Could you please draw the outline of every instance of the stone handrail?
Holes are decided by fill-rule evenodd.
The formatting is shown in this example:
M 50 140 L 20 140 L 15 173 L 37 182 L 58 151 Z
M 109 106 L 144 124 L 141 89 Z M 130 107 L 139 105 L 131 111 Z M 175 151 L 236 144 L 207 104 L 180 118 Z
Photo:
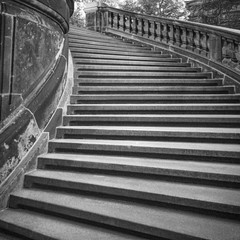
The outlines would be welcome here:
M 200 57 L 214 61 L 226 66 L 236 71 L 240 71 L 240 31 L 238 30 L 214 26 L 192 22 L 166 18 L 157 17 L 130 12 L 110 7 L 105 4 L 101 4 L 95 5 L 96 14 L 93 21 L 94 4 L 92 4 L 85 9 L 87 16 L 87 27 L 92 29 L 95 22 L 95 30 L 103 32 L 111 32 L 123 36 L 137 37 L 139 39 L 147 39 L 158 43 L 179 53 L 187 52 L 192 53 Z

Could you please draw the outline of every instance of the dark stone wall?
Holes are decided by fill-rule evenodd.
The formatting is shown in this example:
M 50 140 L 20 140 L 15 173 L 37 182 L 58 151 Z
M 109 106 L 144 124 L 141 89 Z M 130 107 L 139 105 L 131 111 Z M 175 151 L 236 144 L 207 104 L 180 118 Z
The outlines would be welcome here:
M 73 0 L 0 0 L 0 183 L 15 169 L 42 133 L 44 129 L 55 110 L 64 88 L 66 79 L 68 48 L 67 30 L 69 18 L 73 10 Z

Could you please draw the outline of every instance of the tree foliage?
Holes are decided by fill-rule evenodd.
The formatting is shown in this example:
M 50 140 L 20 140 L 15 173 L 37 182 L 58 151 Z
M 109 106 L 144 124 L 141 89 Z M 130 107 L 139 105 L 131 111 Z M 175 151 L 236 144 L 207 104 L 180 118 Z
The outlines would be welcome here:
M 204 23 L 216 25 L 223 25 L 229 27 L 235 28 L 239 28 L 240 18 L 240 1 L 238 0 L 202 0 L 202 2 L 200 5 L 195 7 L 198 9 L 194 9 L 198 17 L 199 21 Z
M 178 19 L 182 17 L 186 17 L 186 11 L 184 3 L 184 0 L 125 0 L 121 5 L 118 0 L 102 0 L 102 3 L 106 3 L 109 6 L 114 7 L 118 7 L 124 10 L 140 13 L 144 14 L 157 16 L 161 17 L 165 17 L 174 18 Z M 85 16 L 85 14 L 83 10 L 86 4 L 90 2 L 97 2 L 97 0 L 75 0 L 75 11 L 70 21 L 71 24 L 77 25 L 80 27 L 84 26 Z
M 126 0 L 126 2 L 120 6 L 122 9 L 139 13 L 150 15 L 158 16 L 160 17 L 177 18 L 177 19 L 186 17 L 187 11 L 186 13 L 185 5 L 183 0 Z

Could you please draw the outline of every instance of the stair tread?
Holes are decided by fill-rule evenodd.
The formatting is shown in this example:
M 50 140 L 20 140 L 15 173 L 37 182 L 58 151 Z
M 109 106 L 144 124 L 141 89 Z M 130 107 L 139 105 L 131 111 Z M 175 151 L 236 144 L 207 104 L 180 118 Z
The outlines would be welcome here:
M 99 47 L 103 46 L 108 47 L 116 47 L 122 49 L 120 48 L 126 49 L 124 48 L 133 49 L 145 49 L 149 51 L 151 51 L 151 48 L 149 47 L 143 47 L 139 45 L 135 45 L 131 44 L 132 45 L 125 43 L 121 44 L 121 42 L 118 42 L 117 47 L 115 42 L 100 42 L 92 40 L 91 41 L 82 39 L 70 38 L 69 41 L 70 45 L 77 45 L 79 44 L 81 46 L 87 46 L 91 48 L 93 46 Z M 128 47 L 131 46 L 131 48 Z
M 96 126 L 64 126 L 57 128 L 60 129 L 74 129 L 78 130 L 81 129 L 98 130 L 102 129 L 103 130 L 118 130 L 125 131 L 123 130 L 132 131 L 154 132 L 162 132 L 160 131 L 167 132 L 189 132 L 198 133 L 196 132 L 204 133 L 208 132 L 209 133 L 229 133 L 238 134 L 240 133 L 240 129 L 238 128 L 206 128 L 198 127 L 200 128 L 192 127 L 170 127 L 172 128 L 166 127 L 150 127 L 146 126 L 142 127 L 126 126 L 120 127 L 122 126 L 98 126 L 94 125 Z
M 75 188 L 73 184 L 85 184 L 95 186 L 96 192 L 101 191 L 100 188 L 103 187 L 119 190 L 118 195 L 130 197 L 134 197 L 148 200 L 172 203 L 179 205 L 185 205 L 197 207 L 219 211 L 235 213 L 236 214 L 240 214 L 240 193 L 238 189 L 229 189 L 203 185 L 195 185 L 187 183 L 168 182 L 159 180 L 147 179 L 123 176 L 111 176 L 100 174 L 76 173 L 72 172 L 44 170 L 38 170 L 28 174 L 34 182 L 45 184 L 43 179 L 50 179 L 50 186 L 54 181 L 67 182 L 63 187 Z M 85 187 L 90 191 L 90 187 Z M 34 181 L 35 177 L 39 180 Z M 127 190 L 127 194 L 123 192 Z
M 82 65 L 78 66 L 74 65 L 77 67 L 77 71 L 105 71 L 103 70 L 110 71 L 114 71 L 123 70 L 124 72 L 127 71 L 138 71 L 140 72 L 151 71 L 152 74 L 155 71 L 160 71 L 158 72 L 166 71 L 164 72 L 171 71 L 178 71 L 195 72 L 199 72 L 199 70 L 201 69 L 197 68 L 182 66 L 170 66 L 172 65 L 166 66 L 162 66 L 164 67 L 158 66 L 124 66 L 104 65 L 95 65 L 91 64 L 93 65 Z
M 127 235 L 98 227 L 72 221 L 65 219 L 39 213 L 33 212 L 27 210 L 15 209 L 8 209 L 1 213 L 0 218 L 0 227 L 2 224 L 6 228 L 13 232 L 16 228 L 26 237 L 33 239 L 35 239 L 34 236 L 39 235 L 43 237 L 41 239 L 50 239 L 72 240 L 87 239 L 96 240 L 100 239 L 104 240 L 109 239 L 117 240 L 132 239 L 143 239 L 136 237 Z
M 236 94 L 237 95 L 233 94 L 185 94 L 184 96 L 181 94 L 166 94 L 162 95 L 156 94 L 143 94 L 145 95 L 139 94 L 130 94 L 132 95 L 126 94 L 120 94 L 116 96 L 117 95 L 111 94 L 72 94 L 71 97 L 80 97 L 78 98 L 85 97 L 125 97 L 133 98 L 136 97 L 140 97 L 144 98 L 151 97 L 162 99 L 160 98 L 171 98 L 169 97 L 184 98 L 190 97 L 193 98 L 238 98 L 236 99 L 240 98 L 240 95 Z
M 115 83 L 122 82 L 126 82 L 126 83 L 130 81 L 131 82 L 137 83 L 140 82 L 147 82 L 145 83 L 152 82 L 160 82 L 158 83 L 165 82 L 192 82 L 190 81 L 197 82 L 222 82 L 222 79 L 173 79 L 175 78 L 167 79 L 157 79 L 153 78 L 145 79 L 123 78 L 100 78 L 102 77 L 94 78 L 89 78 L 89 77 L 87 78 L 75 79 L 75 82 L 92 82 L 90 81 L 97 82 L 117 82 Z M 238 95 L 240 95 L 239 93 Z
M 208 144 L 210 143 L 196 143 L 188 142 L 184 143 L 180 142 L 171 142 L 157 141 L 159 142 L 151 141 L 141 141 L 119 140 L 109 140 L 87 139 L 55 139 L 50 141 L 52 143 L 75 144 L 84 145 L 88 145 L 88 144 L 92 145 L 119 146 L 125 146 L 130 149 L 129 150 L 133 147 L 147 148 L 154 149 L 154 148 L 159 149 L 165 149 L 163 148 L 172 149 L 188 150 L 205 151 L 216 151 L 220 153 L 223 152 L 228 152 L 234 154 L 234 153 L 239 154 L 240 152 L 239 144 L 230 144 L 214 143 Z
M 99 76 L 105 76 L 103 75 L 112 76 L 123 76 L 127 75 L 129 77 L 135 76 L 138 77 L 142 77 L 144 76 L 149 77 L 160 76 L 164 77 L 169 76 L 178 77 L 176 76 L 181 76 L 188 77 L 186 76 L 195 77 L 203 77 L 210 76 L 210 74 L 209 73 L 195 72 L 172 72 L 170 69 L 169 72 L 140 72 L 126 71 L 128 70 L 121 72 L 123 71 L 111 71 L 107 72 L 107 71 L 96 70 L 94 71 L 76 71 L 75 74 L 81 74 L 81 77 L 85 75 L 94 76 L 94 75 Z
M 181 63 L 178 58 L 174 58 L 164 59 L 166 60 L 161 62 L 157 61 L 134 61 L 124 60 L 118 59 L 112 60 L 94 59 L 82 58 L 79 60 L 75 60 L 75 64 L 77 65 L 86 64 L 96 64 L 103 65 L 101 64 L 119 65 L 137 65 L 156 66 L 161 66 L 170 65 L 174 65 L 179 66 L 177 65 L 183 66 L 187 66 L 190 64 L 186 63 Z
M 194 236 L 199 239 L 224 240 L 229 239 L 230 236 L 237 239 L 240 235 L 240 223 L 235 221 L 183 211 L 152 206 L 117 200 L 103 199 L 97 197 L 81 196 L 73 194 L 68 194 L 44 190 L 27 190 L 23 189 L 22 191 L 14 194 L 15 198 L 18 197 L 18 203 L 24 202 L 26 199 L 27 204 L 36 207 L 44 207 L 52 211 L 57 212 L 61 209 L 65 209 L 65 211 L 74 216 L 81 218 L 86 218 L 116 226 L 124 226 L 125 228 L 132 229 L 134 228 L 141 232 L 159 236 L 164 236 L 163 234 L 169 233 L 187 239 Z
M 157 56 L 159 57 L 140 56 L 142 57 L 136 56 L 118 55 L 109 54 L 105 54 L 83 53 L 71 52 L 73 57 L 73 58 L 78 59 L 84 58 L 95 59 L 114 59 L 128 60 L 133 59 L 136 61 L 160 61 L 158 62 L 167 61 L 165 60 L 170 58 L 172 57 L 168 54 L 164 54 Z
M 152 173 L 158 174 L 158 169 L 174 170 L 179 171 L 193 172 L 195 174 L 189 177 L 198 177 L 197 173 L 206 173 L 207 175 L 212 174 L 220 175 L 224 175 L 225 177 L 230 176 L 236 179 L 240 177 L 240 165 L 236 164 L 219 163 L 203 162 L 192 161 L 176 160 L 154 159 L 142 157 L 141 158 L 135 157 L 112 156 L 79 154 L 55 153 L 48 153 L 41 156 L 39 160 L 46 160 L 46 165 L 48 162 L 48 160 L 59 160 L 61 161 L 60 166 L 66 160 L 66 166 L 73 166 L 78 164 L 80 165 L 88 162 L 91 164 L 88 166 L 93 167 L 97 164 L 118 165 L 122 166 L 126 166 L 125 171 L 130 171 L 130 167 L 140 168 L 144 168 L 147 173 L 151 173 L 150 169 L 157 170 Z M 159 172 L 163 174 L 163 171 Z
M 126 50 L 128 49 L 119 51 L 108 49 L 102 49 L 84 48 L 74 47 L 70 47 L 71 52 L 76 53 L 87 53 L 100 54 L 113 55 L 117 56 L 120 55 L 135 56 L 142 57 L 140 56 L 158 57 L 158 55 L 162 55 L 162 53 L 161 52 L 143 51 L 130 51 Z
M 199 128 L 193 127 L 152 127 L 146 126 L 142 127 L 126 126 L 100 126 L 94 125 L 96 126 L 62 126 L 57 128 L 60 129 L 69 129 L 74 131 L 75 130 L 107 130 L 126 131 L 130 131 L 151 132 L 176 132 L 203 133 L 225 133 L 236 134 L 236 136 L 240 134 L 240 128 L 209 128 L 197 127 Z
M 181 119 L 196 118 L 200 120 L 203 119 L 210 119 L 223 120 L 228 119 L 237 120 L 237 122 L 240 118 L 240 115 L 234 114 L 218 114 L 214 115 L 204 114 L 183 114 L 185 115 L 179 114 L 170 114 L 172 115 L 164 114 L 146 114 L 148 115 L 140 114 L 129 115 L 127 114 L 110 114 L 106 116 L 107 115 L 101 114 L 92 115 L 90 114 L 85 114 L 83 115 L 66 115 L 63 117 L 75 118 L 73 117 L 80 118 L 88 117 L 101 118 L 120 118 L 122 117 L 132 119 L 136 118 L 153 119 L 157 118 L 158 119 L 170 118 L 171 119 Z
M 114 55 L 99 55 L 101 54 L 96 55 L 92 54 L 88 54 L 82 53 L 83 54 L 72 53 L 73 57 L 73 61 L 76 63 L 83 60 L 83 61 L 87 60 L 88 61 L 99 61 L 103 62 L 105 61 L 110 62 L 108 61 L 115 62 L 123 61 L 125 62 L 137 64 L 152 64 L 157 65 L 163 63 L 167 63 L 176 62 L 180 63 L 181 62 L 179 58 L 171 58 L 171 56 L 167 55 L 159 55 L 161 56 L 157 58 L 149 57 L 143 57 L 139 58 L 135 56 L 116 56 L 114 57 Z M 113 57 L 115 58 L 111 58 L 111 57 Z

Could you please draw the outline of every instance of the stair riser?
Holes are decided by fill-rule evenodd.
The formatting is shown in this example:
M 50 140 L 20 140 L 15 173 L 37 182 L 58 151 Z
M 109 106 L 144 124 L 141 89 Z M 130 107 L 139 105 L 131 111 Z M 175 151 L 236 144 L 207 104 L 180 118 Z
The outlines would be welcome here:
M 28 240 L 32 239 L 37 240 L 56 240 L 50 236 L 46 236 L 45 234 L 42 234 L 33 230 L 34 229 L 27 228 L 23 228 L 17 225 L 13 224 L 5 223 L 4 221 L 0 221 L 0 232 L 3 230 L 5 230 L 7 234 L 12 234 L 10 235 L 11 236 L 7 235 L 6 238 L 1 238 L 1 240 L 24 240 L 24 239 Z M 32 236 L 31 237 L 31 238 L 28 237 Z M 16 235 L 16 239 L 15 237 Z
M 92 105 L 86 106 L 82 105 L 72 105 L 68 106 L 67 114 L 71 115 L 75 114 L 79 115 L 88 114 L 146 114 L 182 114 L 212 114 L 210 115 L 219 114 L 240 114 L 240 110 L 238 106 L 234 107 L 222 107 L 214 106 L 216 107 L 206 106 L 201 107 L 195 106 L 193 105 L 189 107 L 187 106 L 179 106 L 177 107 L 171 104 L 168 105 L 160 107 L 154 107 L 148 106 L 144 107 L 138 106 L 140 107 L 126 106 L 96 106 Z
M 189 199 L 185 198 L 185 199 L 173 196 L 164 195 L 145 192 L 139 191 L 134 191 L 122 188 L 110 187 L 98 184 L 99 185 L 70 181 L 66 181 L 62 180 L 62 181 L 51 179 L 38 177 L 34 177 L 27 175 L 25 177 L 25 182 L 24 186 L 31 189 L 34 185 L 38 185 L 46 187 L 51 189 L 57 188 L 64 189 L 68 189 L 86 192 L 93 192 L 102 194 L 106 194 L 112 196 L 117 196 L 148 201 L 152 202 L 160 203 L 173 204 L 179 206 L 208 210 L 225 213 L 229 214 L 240 215 L 240 208 L 226 205 L 208 202 L 199 201 L 196 199 Z
M 159 157 L 165 159 L 178 159 L 180 158 L 186 160 L 192 159 L 208 161 L 231 162 L 239 163 L 240 153 L 238 152 L 224 151 L 220 151 L 216 150 L 214 151 L 190 149 L 166 148 L 150 147 L 122 145 L 95 144 L 81 144 L 73 143 L 69 144 L 65 143 L 65 144 L 53 142 L 49 142 L 49 153 L 58 152 L 69 152 L 74 153 L 78 152 L 85 153 L 83 152 L 98 154 L 98 153 L 105 154 L 112 154 L 117 155 L 115 154 L 123 155 L 132 156 L 130 155 L 138 156 Z
M 118 49 L 128 49 L 133 50 L 131 49 L 138 50 L 145 50 L 152 51 L 152 48 L 148 47 L 144 47 L 139 45 L 128 44 L 122 43 L 120 41 L 120 45 L 119 42 L 116 47 L 116 42 L 102 42 L 92 41 L 76 39 L 72 38 L 69 42 L 70 46 L 81 46 L 79 47 L 85 46 L 90 48 L 92 47 L 96 48 L 109 47 L 107 48 L 111 47 L 113 48 L 117 47 Z
M 126 46 L 126 44 L 129 44 L 130 46 L 133 44 L 123 42 L 123 41 L 118 40 L 103 36 L 93 37 L 85 35 L 76 35 L 71 33 L 70 35 L 69 33 L 69 41 L 70 43 L 75 41 L 82 40 L 94 43 L 94 42 L 103 43 L 110 43 L 118 45 L 122 45 Z M 143 46 L 140 44 L 134 44 L 134 46 Z
M 83 116 L 63 116 L 63 126 L 95 126 L 93 125 L 102 126 L 170 126 L 168 127 L 175 126 L 180 126 L 184 127 L 188 126 L 199 127 L 223 127 L 227 128 L 236 127 L 240 127 L 240 119 L 237 118 L 233 119 L 229 118 L 223 119 L 213 119 L 214 115 L 210 118 L 195 118 L 191 119 L 187 118 L 173 117 L 172 118 L 168 117 L 139 117 L 131 116 L 133 117 L 110 116 L 103 116 L 99 117 L 94 115 L 87 116 Z
M 164 62 L 169 59 L 171 59 L 171 55 L 167 54 L 164 54 L 160 55 L 157 57 L 151 56 L 153 57 L 148 57 L 140 56 L 142 57 L 136 56 L 132 56 L 122 55 L 124 56 L 119 55 L 103 54 L 85 53 L 72 52 L 72 54 L 73 58 L 78 59 L 84 58 L 93 59 L 106 59 L 121 60 L 125 60 L 130 61 L 128 60 L 141 61 L 155 61 Z M 175 61 L 175 59 L 171 60 L 168 61 Z
M 105 224 L 109 226 L 116 227 L 121 229 L 125 229 L 129 230 L 134 231 L 152 236 L 160 237 L 171 239 L 181 239 L 188 240 L 197 239 L 201 240 L 201 239 L 190 236 L 184 234 L 172 232 L 165 230 L 159 229 L 155 227 L 139 224 L 136 222 L 125 221 L 124 219 L 119 219 L 110 217 L 87 211 L 80 209 L 73 209 L 66 206 L 64 207 L 56 205 L 48 204 L 44 202 L 36 201 L 29 199 L 24 199 L 17 197 L 13 196 L 11 197 L 10 206 L 12 208 L 18 208 L 19 204 L 27 208 L 33 208 L 38 209 L 42 211 L 43 208 L 45 211 L 57 214 L 61 213 L 67 217 L 73 218 L 81 220 L 86 220 L 96 224 L 98 223 Z
M 238 100 L 230 99 L 225 100 L 219 99 L 220 100 L 211 99 L 207 100 L 203 99 L 189 99 L 183 100 L 185 99 L 167 100 L 155 100 L 149 99 L 137 100 L 139 99 L 134 100 L 130 99 L 132 100 L 125 99 L 127 100 L 115 99 L 111 99 L 103 100 L 100 98 L 97 97 L 93 100 L 88 100 L 90 99 L 85 100 L 84 98 L 78 99 L 79 100 L 73 99 L 71 100 L 71 104 L 115 104 L 141 104 L 145 103 L 152 104 L 166 104 L 185 103 L 193 104 L 206 103 L 210 103 L 208 104 L 217 103 L 231 103 L 229 104 L 235 103 L 239 103 L 239 101 Z
M 109 45 L 90 45 L 80 44 L 70 43 L 69 45 L 70 49 L 74 49 L 76 51 L 78 48 L 80 53 L 81 51 L 82 50 L 87 49 L 91 50 L 95 49 L 96 50 L 101 50 L 101 51 L 105 49 L 105 50 L 110 51 L 114 51 L 118 54 L 119 51 L 123 51 L 135 53 L 143 53 L 150 54 L 148 53 L 157 54 L 161 54 L 160 50 L 159 52 L 151 51 L 151 49 L 148 49 L 139 47 L 133 48 L 135 47 L 129 48 L 129 46 L 121 47 L 123 46 L 116 46 L 116 44 L 111 46 Z
M 142 178 L 148 178 L 150 177 L 162 179 L 168 178 L 172 181 L 181 182 L 184 178 L 184 182 L 188 182 L 192 183 L 198 181 L 204 182 L 205 184 L 223 187 L 223 186 L 240 187 L 240 177 L 238 176 L 222 174 L 218 174 L 209 172 L 194 171 L 186 170 L 182 170 L 167 168 L 162 168 L 148 167 L 132 165 L 126 165 L 119 163 L 118 164 L 87 161 L 61 160 L 56 159 L 52 158 L 47 158 L 40 157 L 38 160 L 38 169 L 51 169 L 56 170 L 63 169 L 73 171 L 81 171 L 88 172 L 94 171 L 94 173 L 106 173 L 108 172 L 113 173 L 116 175 L 120 175 L 135 176 L 136 174 Z
M 83 59 L 75 60 L 74 59 L 74 64 L 78 66 L 79 65 L 93 64 L 98 65 L 113 65 L 122 66 L 120 65 L 127 66 L 161 66 L 174 66 L 191 67 L 191 65 L 187 63 L 181 63 L 179 59 L 174 58 L 170 58 L 166 59 L 163 61 L 137 61 L 119 60 L 109 60 L 89 59 L 85 58 L 87 59 L 81 58 Z
M 102 50 L 104 49 L 112 51 L 125 51 L 123 50 L 130 52 L 134 52 L 151 53 L 161 53 L 160 51 L 158 52 L 152 51 L 151 49 L 142 47 L 133 47 L 129 48 L 129 46 L 116 46 L 116 44 L 108 44 L 110 45 L 98 44 L 100 45 L 91 44 L 91 41 L 90 44 L 76 43 L 70 42 L 69 45 L 70 48 L 79 49 L 95 49 Z
M 128 104 L 132 103 L 139 104 L 147 104 L 145 103 L 154 104 L 160 104 L 173 103 L 171 104 L 187 103 L 191 104 L 196 103 L 207 103 L 211 104 L 218 103 L 239 103 L 240 101 L 239 96 L 229 95 L 209 95 L 205 94 L 199 95 L 186 95 L 188 94 L 182 95 L 158 95 L 154 94 L 150 95 L 132 95 L 128 94 L 108 95 L 94 94 L 90 95 L 85 94 L 81 95 L 72 95 L 70 98 L 70 104 L 115 104 L 113 103 L 120 104 Z
M 72 46 L 71 51 L 72 53 L 76 53 L 79 54 L 83 53 L 98 54 L 104 54 L 118 56 L 118 55 L 123 56 L 129 56 L 146 57 L 154 57 L 156 58 L 162 54 L 159 52 L 150 52 L 148 51 L 144 52 L 124 51 L 120 51 L 102 50 L 93 49 L 77 48 L 73 48 Z
M 119 59 L 106 59 L 94 58 L 94 55 L 88 55 L 84 54 L 86 58 L 80 56 L 80 55 L 74 59 L 73 58 L 74 64 L 78 65 L 85 64 L 91 64 L 93 63 L 103 65 L 101 64 L 124 65 L 129 65 L 142 66 L 140 65 L 147 66 L 164 66 L 172 64 L 181 64 L 186 67 L 188 67 L 188 64 L 186 63 L 181 63 L 181 60 L 177 58 L 158 58 L 158 59 L 153 61 L 141 60 L 132 60 L 132 61 L 128 59 L 123 60 Z
M 110 130 L 84 129 L 78 130 L 80 129 L 71 129 L 57 128 L 57 138 L 78 139 L 113 139 L 117 140 L 121 139 L 128 140 L 161 141 L 192 142 L 227 143 L 240 143 L 240 135 L 238 134 L 224 133 L 226 134 L 220 133 L 203 133 L 195 132 L 197 133 L 177 132 L 167 132 L 135 131 L 134 130 L 130 131 L 124 130 Z
M 140 87 L 166 87 L 170 86 L 175 87 L 175 86 L 196 87 L 201 87 L 210 86 L 208 87 L 216 86 L 220 86 L 220 82 L 214 82 L 208 81 L 210 82 L 205 81 L 201 82 L 202 81 L 196 82 L 189 82 L 183 82 L 179 81 L 178 83 L 173 81 L 173 83 L 170 82 L 172 81 L 166 82 L 168 81 L 163 82 L 159 81 L 149 81 L 149 83 L 146 82 L 148 81 L 131 81 L 127 82 L 121 81 L 110 82 L 104 81 L 88 81 L 90 82 L 85 81 L 81 81 L 81 79 L 78 80 L 80 80 L 78 84 L 76 80 L 74 87 L 90 87 L 97 86 L 102 87 L 100 86 L 111 87 L 129 87 L 129 86 L 133 87 L 137 85 Z
M 74 75 L 75 78 L 77 78 L 96 77 L 94 78 L 101 77 L 101 78 L 106 77 L 127 78 L 132 78 L 145 79 L 143 78 L 152 79 L 156 78 L 159 79 L 168 79 L 170 78 L 175 79 L 177 78 L 190 79 L 194 78 L 199 79 L 207 79 L 211 77 L 211 74 L 198 73 L 186 72 L 165 72 L 164 71 L 160 72 L 155 72 L 149 73 L 151 72 L 146 72 L 122 71 L 124 72 L 118 71 L 81 71 L 77 72 L 77 70 Z
M 199 72 L 202 70 L 199 68 L 193 68 L 177 67 L 173 66 L 167 67 L 168 66 L 162 67 L 143 67 L 131 66 L 104 66 L 106 65 L 98 66 L 99 65 L 93 66 L 89 65 L 87 66 L 82 65 L 76 69 L 76 73 L 78 74 L 82 72 L 89 71 L 93 72 L 100 71 L 105 71 L 109 72 L 114 71 L 127 72 L 125 71 L 140 72 L 138 73 L 144 72 L 148 72 L 151 74 L 157 72 Z

